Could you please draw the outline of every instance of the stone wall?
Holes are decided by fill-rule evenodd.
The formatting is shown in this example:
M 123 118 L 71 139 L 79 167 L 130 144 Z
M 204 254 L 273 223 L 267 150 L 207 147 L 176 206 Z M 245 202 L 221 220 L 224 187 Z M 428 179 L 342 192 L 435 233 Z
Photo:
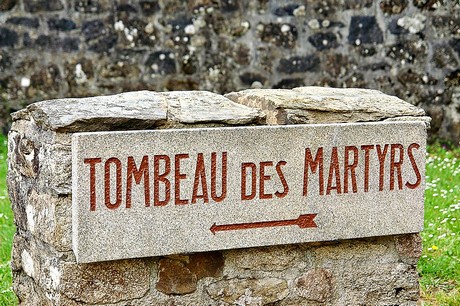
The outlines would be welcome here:
M 336 87 L 361 87 L 378 89 L 425 109 L 432 118 L 432 133 L 456 142 L 460 141 L 460 5 L 459 0 L 293 0 L 289 1 L 269 0 L 196 0 L 190 1 L 150 0 L 146 1 L 116 0 L 5 0 L 0 3 L 0 76 L 1 126 L 6 129 L 9 112 L 20 109 L 30 102 L 53 98 L 91 96 L 135 90 L 206 90 L 222 93 L 249 88 L 291 88 L 304 85 L 316 85 Z
M 207 126 L 221 126 L 398 120 L 416 120 L 429 121 L 422 110 L 399 99 L 368 90 L 313 88 L 304 87 L 291 90 L 250 90 L 226 95 L 238 104 L 222 96 L 206 92 L 133 92 L 112 96 L 39 102 L 13 114 L 13 123 L 9 136 L 9 157 L 8 188 L 17 226 L 12 253 L 13 287 L 22 305 L 272 305 L 415 305 L 419 297 L 418 275 L 416 265 L 421 253 L 421 237 L 417 234 L 412 234 L 341 241 L 265 247 L 114 261 L 78 265 L 71 247 L 71 134 L 78 131 L 96 131 L 140 129 L 191 128 Z

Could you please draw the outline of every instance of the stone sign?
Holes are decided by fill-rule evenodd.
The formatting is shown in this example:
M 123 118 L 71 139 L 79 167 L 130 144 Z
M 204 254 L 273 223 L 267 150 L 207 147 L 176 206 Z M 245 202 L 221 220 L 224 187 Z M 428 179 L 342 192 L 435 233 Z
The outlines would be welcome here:
M 424 122 L 382 122 L 368 123 L 216 128 L 114 132 L 75 133 L 72 140 L 72 231 L 73 247 L 79 263 L 193 252 L 272 245 L 356 238 L 420 232 L 423 226 L 426 128 Z

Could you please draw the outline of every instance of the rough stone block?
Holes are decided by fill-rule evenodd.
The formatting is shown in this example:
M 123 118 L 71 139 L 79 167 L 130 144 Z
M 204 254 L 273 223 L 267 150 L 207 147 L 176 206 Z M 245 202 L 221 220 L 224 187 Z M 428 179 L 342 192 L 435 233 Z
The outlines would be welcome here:
M 160 260 L 159 265 L 158 280 L 156 284 L 156 289 L 166 294 L 184 294 L 191 293 L 195 291 L 197 287 L 197 279 L 196 275 L 191 272 L 185 265 L 185 264 L 177 260 L 167 259 L 169 258 L 165 258 Z
M 396 97 L 387 95 L 375 90 L 361 89 L 347 89 L 316 87 L 299 87 L 292 90 L 276 89 L 271 90 L 263 89 L 253 89 L 230 93 L 225 96 L 233 101 L 252 107 L 259 108 L 267 115 L 267 124 L 276 124 L 323 123 L 341 122 L 378 121 L 389 118 L 405 116 L 418 117 L 424 116 L 424 111 Z
M 287 245 L 283 246 L 278 246 L 254 248 L 231 250 L 226 251 L 226 262 L 230 265 L 243 269 L 270 271 L 281 271 L 297 264 L 300 259 L 305 256 L 305 251 L 300 249 L 297 245 Z
M 303 274 L 302 276 L 296 279 L 295 284 L 295 292 L 300 296 L 310 301 L 314 301 L 323 303 L 331 299 L 334 293 L 334 287 L 335 283 L 333 274 L 326 269 L 312 269 Z
M 117 130 L 152 129 L 173 122 L 188 124 L 205 123 L 217 123 L 235 125 L 240 125 L 254 123 L 262 121 L 264 116 L 256 110 L 235 103 L 219 95 L 208 92 L 171 92 L 161 93 L 145 91 L 130 92 L 117 95 L 75 99 L 63 99 L 46 101 L 35 103 L 20 111 L 12 114 L 13 120 L 24 118 L 33 118 L 37 126 L 43 129 L 65 133 L 92 131 Z
M 404 263 L 416 265 L 422 253 L 422 239 L 420 234 L 408 234 L 406 235 L 400 235 L 396 237 L 396 249 Z
M 95 304 L 114 303 L 141 297 L 145 295 L 150 287 L 150 267 L 142 260 L 131 260 L 127 261 L 115 261 L 90 264 L 62 263 L 56 273 L 60 274 L 59 287 L 60 293 L 71 299 L 84 302 L 90 304 Z
M 219 302 L 223 302 L 232 304 L 253 305 L 264 305 L 277 302 L 285 298 L 289 293 L 288 285 L 286 281 L 282 279 L 266 277 L 267 278 L 255 279 L 239 279 L 235 278 L 211 283 L 206 289 L 210 297 Z

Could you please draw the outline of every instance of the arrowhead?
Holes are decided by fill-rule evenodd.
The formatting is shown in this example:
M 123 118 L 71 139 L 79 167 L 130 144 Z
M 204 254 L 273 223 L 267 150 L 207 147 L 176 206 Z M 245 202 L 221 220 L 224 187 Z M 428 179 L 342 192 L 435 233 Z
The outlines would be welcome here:
M 298 219 L 297 220 L 297 225 L 301 228 L 316 228 L 317 226 L 313 219 L 318 215 L 316 214 L 306 214 L 304 215 L 300 215 Z
M 215 223 L 211 226 L 210 231 L 215 235 L 216 230 L 217 232 L 217 227 L 216 223 Z

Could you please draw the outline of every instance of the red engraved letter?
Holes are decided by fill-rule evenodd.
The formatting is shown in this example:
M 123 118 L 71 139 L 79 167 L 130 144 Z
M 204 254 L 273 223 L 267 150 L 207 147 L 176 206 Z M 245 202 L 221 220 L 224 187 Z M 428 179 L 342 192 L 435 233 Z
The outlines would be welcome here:
M 421 181 L 421 175 L 419 170 L 412 152 L 412 149 L 419 149 L 420 145 L 416 143 L 412 143 L 408 148 L 407 152 L 413 169 L 416 175 L 416 181 L 414 184 L 407 182 L 405 184 L 408 188 L 413 189 L 417 188 L 420 185 Z
M 401 191 L 402 187 L 402 175 L 401 168 L 403 161 L 403 155 L 404 157 L 403 150 L 404 150 L 403 145 L 399 144 L 391 144 L 390 169 L 390 190 L 394 190 L 394 181 L 395 171 L 397 171 L 398 183 L 398 187 Z M 399 151 L 399 160 L 397 161 L 395 160 L 396 154 L 396 149 L 400 150 Z
M 243 163 L 241 169 L 241 199 L 244 200 L 253 200 L 256 194 L 256 165 L 253 163 Z M 251 167 L 251 180 L 252 178 L 251 185 L 251 192 L 248 196 L 246 193 L 247 170 L 247 169 Z
M 96 209 L 96 187 L 95 189 L 96 183 L 96 170 L 95 166 L 97 163 L 101 163 L 101 158 L 86 158 L 88 159 L 84 159 L 84 163 L 90 165 L 90 211 L 95 211 Z
M 351 178 L 353 194 L 357 192 L 356 175 L 355 170 L 358 164 L 358 148 L 354 146 L 347 146 L 345 147 L 344 168 L 344 188 L 343 192 L 348 194 L 348 172 L 350 172 Z M 349 159 L 349 154 L 352 150 L 353 154 L 353 162 L 354 163 L 350 164 Z
M 332 192 L 330 191 L 335 189 L 337 194 L 341 194 L 341 189 L 340 170 L 340 166 L 338 160 L 337 146 L 332 148 L 331 159 L 331 163 L 330 163 L 328 179 L 326 194 L 328 195 Z M 335 178 L 335 186 L 332 185 L 332 182 Z
M 264 182 L 267 180 L 270 180 L 271 176 L 269 175 L 265 175 L 265 170 L 264 168 L 268 166 L 273 166 L 273 162 L 272 161 L 268 161 L 266 162 L 260 162 L 260 166 L 259 173 L 260 171 L 259 190 L 259 198 L 262 199 L 268 199 L 272 198 L 272 194 L 265 194 L 264 186 Z
M 181 195 L 180 188 L 180 180 L 185 179 L 186 179 L 187 175 L 185 173 L 181 173 L 180 170 L 180 165 L 181 159 L 184 159 L 189 158 L 189 154 L 178 154 L 176 155 L 175 156 L 175 167 L 174 171 L 175 177 L 175 205 L 184 205 L 188 204 L 188 199 L 181 199 L 180 196 Z
M 171 184 L 167 177 L 169 174 L 171 169 L 169 156 L 165 155 L 155 155 L 154 158 L 154 206 L 164 206 L 168 204 L 170 200 L 170 192 Z M 160 188 L 159 183 L 160 181 L 164 183 L 165 187 L 165 196 L 164 200 L 160 200 Z M 160 175 L 160 160 L 163 160 L 165 164 L 165 168 L 164 172 Z
M 212 151 L 211 156 L 211 197 L 215 202 L 219 202 L 223 201 L 226 197 L 227 193 L 227 152 L 222 152 L 222 164 L 221 173 L 222 177 L 221 182 L 221 189 L 222 191 L 220 196 L 217 196 L 217 180 L 216 176 L 217 168 L 216 153 Z
M 105 205 L 110 209 L 115 209 L 119 207 L 122 201 L 122 180 L 121 175 L 122 169 L 120 159 L 113 157 L 108 159 L 105 163 Z M 111 177 L 110 172 L 111 164 L 114 164 L 116 168 L 116 200 L 113 204 L 111 201 Z
M 283 166 L 288 162 L 284 161 L 279 161 L 276 166 L 276 170 L 279 177 L 283 186 L 283 192 L 281 193 L 278 191 L 275 192 L 275 194 L 278 198 L 282 198 L 286 196 L 288 194 L 289 190 L 289 188 L 286 180 L 283 173 L 282 174 L 281 166 Z
M 365 145 L 361 146 L 361 149 L 364 150 L 364 191 L 367 192 L 368 192 L 369 188 L 369 172 L 370 164 L 369 160 L 370 150 L 374 148 L 374 145 Z
M 127 175 L 126 198 L 126 208 L 131 208 L 132 180 L 134 175 L 135 184 L 140 184 L 142 177 L 144 180 L 144 190 L 145 206 L 148 207 L 150 206 L 150 188 L 149 173 L 149 169 L 148 156 L 143 156 L 141 163 L 141 165 L 137 168 L 133 157 L 129 155 L 127 165 Z
M 209 201 L 207 187 L 205 167 L 204 162 L 203 153 L 198 153 L 197 156 L 197 160 L 195 174 L 191 203 L 196 203 L 197 199 L 203 199 L 204 203 L 208 203 Z M 200 180 L 201 182 L 201 194 L 198 194 L 198 188 L 200 184 Z
M 322 195 L 324 194 L 324 188 L 323 167 L 323 147 L 318 148 L 314 161 L 309 147 L 305 149 L 304 171 L 303 190 L 303 196 L 307 196 L 308 192 L 308 169 L 309 167 L 312 173 L 316 173 L 316 172 L 319 167 L 319 194 Z
M 379 163 L 379 191 L 383 191 L 384 183 L 384 169 L 386 156 L 388 149 L 388 144 L 385 144 L 384 146 L 383 153 L 380 145 L 376 145 L 377 152 Z

